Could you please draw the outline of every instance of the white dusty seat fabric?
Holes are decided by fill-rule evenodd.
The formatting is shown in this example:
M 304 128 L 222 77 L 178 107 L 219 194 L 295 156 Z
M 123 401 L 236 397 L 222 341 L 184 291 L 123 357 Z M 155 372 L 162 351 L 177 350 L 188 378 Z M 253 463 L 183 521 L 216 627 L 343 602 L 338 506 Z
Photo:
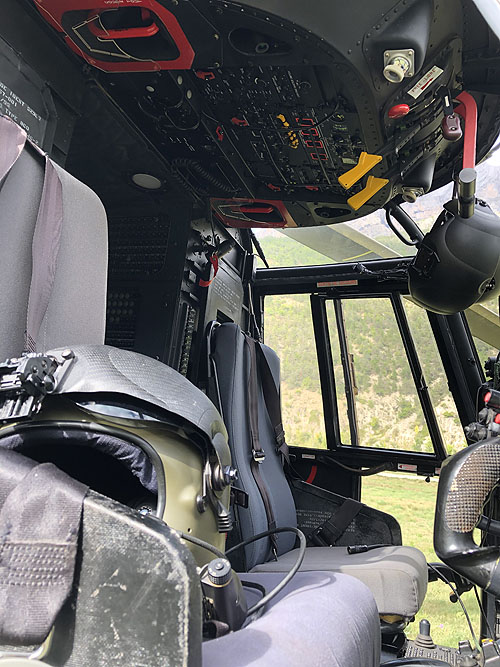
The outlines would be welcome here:
M 268 519 L 263 499 L 252 470 L 251 431 L 249 416 L 250 356 L 249 347 L 241 330 L 236 324 L 226 323 L 214 328 L 211 343 L 219 389 L 222 415 L 227 428 L 233 461 L 239 472 L 238 484 L 249 496 L 248 508 L 238 508 L 238 518 L 243 540 L 268 529 Z M 302 570 L 340 572 L 354 576 L 367 585 L 374 595 L 380 614 L 401 616 L 408 621 L 419 611 L 426 592 L 428 576 L 425 557 L 418 549 L 402 546 L 389 546 L 350 556 L 345 547 L 337 546 L 332 547 L 312 546 L 307 548 Z M 265 459 L 259 466 L 258 471 L 266 488 L 277 526 L 297 526 L 297 515 L 294 500 L 276 449 L 276 439 L 273 425 L 270 420 L 263 392 L 262 372 L 257 366 L 258 406 L 258 433 L 260 444 L 265 453 Z M 245 567 L 252 572 L 287 572 L 295 560 L 294 534 L 281 533 L 277 540 L 278 560 L 270 559 L 270 545 L 268 540 L 261 540 L 245 548 Z M 275 351 L 262 344 L 262 350 L 277 389 L 280 385 L 280 363 Z M 364 544 L 363 535 L 358 535 L 354 544 Z M 389 541 L 385 538 L 375 540 L 382 543 Z M 370 509 L 371 514 L 377 514 L 376 510 Z
M 203 667 L 279 667 L 303 667 L 307 665 L 335 667 L 380 667 L 380 627 L 377 609 L 372 595 L 368 588 L 358 580 L 343 574 L 328 572 L 299 572 L 278 596 L 271 602 L 263 615 L 237 632 L 203 643 Z M 274 573 L 248 573 L 240 576 L 245 580 L 262 584 L 269 592 L 285 575 Z M 246 589 L 248 603 L 253 604 L 258 599 L 251 589 Z

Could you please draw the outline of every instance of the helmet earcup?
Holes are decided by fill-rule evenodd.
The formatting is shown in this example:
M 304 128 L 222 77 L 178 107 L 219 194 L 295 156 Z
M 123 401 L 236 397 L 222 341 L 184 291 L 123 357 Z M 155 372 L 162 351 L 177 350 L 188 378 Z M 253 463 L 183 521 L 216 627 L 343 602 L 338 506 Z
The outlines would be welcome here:
M 474 304 L 492 298 L 500 292 L 500 220 L 486 203 L 478 201 L 472 216 L 466 219 L 459 217 L 457 199 L 447 203 L 431 230 L 420 243 L 418 252 L 409 269 L 409 290 L 414 302 L 430 311 L 447 315 L 462 311 Z

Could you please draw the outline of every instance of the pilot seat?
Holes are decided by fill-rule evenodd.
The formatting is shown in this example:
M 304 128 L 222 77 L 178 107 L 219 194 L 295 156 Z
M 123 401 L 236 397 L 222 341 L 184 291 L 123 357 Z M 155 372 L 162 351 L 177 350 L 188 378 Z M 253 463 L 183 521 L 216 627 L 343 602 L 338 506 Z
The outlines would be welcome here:
M 65 639 L 57 658 L 46 658 L 54 665 L 104 664 L 109 665 L 136 664 L 148 635 L 142 624 L 155 624 L 155 650 L 143 653 L 148 665 L 182 664 L 197 665 L 215 665 L 287 665 L 322 664 L 337 667 L 377 667 L 380 659 L 380 633 L 376 606 L 371 591 L 360 580 L 339 572 L 300 572 L 258 619 L 236 632 L 204 643 L 200 652 L 201 632 L 200 588 L 195 576 L 195 563 L 187 550 L 160 519 L 140 513 L 90 491 L 83 501 L 82 538 L 77 542 L 76 577 L 69 596 L 69 610 L 88 609 L 94 622 L 85 624 L 86 614 L 81 616 L 77 634 L 72 625 L 55 626 L 55 634 Z M 178 415 L 179 395 L 173 395 L 169 381 L 153 389 L 146 382 L 140 389 L 153 408 L 166 407 L 174 416 L 183 417 L 183 425 L 199 428 L 199 412 L 208 408 L 212 416 L 218 413 L 202 392 L 175 371 L 141 355 L 103 346 L 105 321 L 107 250 L 106 214 L 97 196 L 28 142 L 24 131 L 8 119 L 0 116 L 0 262 L 3 268 L 4 288 L 0 292 L 0 359 L 20 357 L 24 349 L 37 354 L 57 347 L 63 355 L 72 350 L 74 377 L 82 370 L 80 380 L 83 391 L 95 380 L 101 393 L 110 389 L 103 366 L 98 375 L 90 362 L 98 355 L 109 363 L 109 377 L 126 379 L 126 370 L 155 365 L 193 405 L 191 424 L 188 415 Z M 146 530 L 151 552 L 147 562 L 153 564 L 156 558 L 166 585 L 182 615 L 165 613 L 166 596 L 147 592 L 161 587 L 157 576 L 146 577 L 138 548 Z M 94 576 L 84 576 L 85 567 L 92 567 L 90 554 L 106 536 L 101 528 L 106 526 L 115 547 L 104 549 L 100 563 L 107 575 L 96 588 Z M 129 574 L 136 568 L 142 583 L 139 591 L 113 574 L 121 569 L 120 558 L 126 559 Z M 275 572 L 258 572 L 244 576 L 270 590 L 283 575 Z M 13 647 L 12 636 L 0 623 L 0 642 L 14 656 L 22 647 L 24 634 L 20 632 Z M 15 487 L 35 463 L 15 452 L 4 451 L 2 455 L 22 457 L 16 463 L 19 476 L 11 484 Z M 153 597 L 143 620 L 130 612 L 147 596 Z M 13 568 L 0 555 L 0 589 Z M 131 550 L 130 558 L 116 546 L 121 529 Z M 183 590 L 169 580 L 180 567 L 181 558 Z M 24 596 L 10 593 L 10 608 L 23 604 Z M 112 591 L 117 622 L 105 605 Z M 178 652 L 168 653 L 160 644 L 172 642 L 174 637 Z M 71 447 L 71 433 L 64 431 L 63 447 Z M 17 496 L 34 506 L 28 490 Z M 5 494 L 0 494 L 0 519 L 5 506 Z M 127 633 L 127 618 L 139 627 Z M 107 641 L 94 648 L 101 637 L 100 622 Z M 166 503 L 175 502 L 166 486 Z M 225 444 L 225 430 L 221 426 L 219 434 Z M 181 633 L 180 618 L 185 620 Z

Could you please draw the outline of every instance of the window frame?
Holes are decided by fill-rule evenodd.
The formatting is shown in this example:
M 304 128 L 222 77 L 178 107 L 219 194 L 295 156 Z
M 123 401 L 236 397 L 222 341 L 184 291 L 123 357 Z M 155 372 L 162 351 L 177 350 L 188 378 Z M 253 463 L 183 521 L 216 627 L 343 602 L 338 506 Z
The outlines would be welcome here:
M 330 346 L 330 330 L 326 308 L 327 302 L 333 302 L 335 318 L 339 337 L 341 358 L 345 381 L 349 423 L 351 435 L 356 434 L 352 444 L 342 443 L 340 436 L 340 426 L 336 432 L 336 439 L 332 441 L 332 447 L 327 435 L 328 449 L 339 451 L 345 448 L 394 452 L 406 454 L 408 450 L 402 450 L 395 448 L 362 447 L 357 437 L 355 401 L 351 374 L 349 369 L 348 346 L 348 338 L 343 317 L 342 302 L 347 300 L 380 299 L 388 299 L 391 305 L 395 320 L 401 339 L 401 343 L 405 352 L 415 389 L 429 433 L 435 455 L 429 454 L 434 460 L 443 460 L 446 456 L 446 451 L 439 426 L 425 380 L 404 308 L 399 294 L 392 292 L 375 293 L 337 296 L 315 295 L 315 299 L 323 302 L 322 308 L 325 312 L 325 319 L 317 325 L 323 327 L 322 335 L 329 349 L 328 357 L 324 361 L 332 365 L 331 373 L 320 373 L 321 391 L 327 395 L 332 403 L 328 412 L 333 415 L 338 426 L 338 406 L 335 389 L 329 386 L 329 379 L 333 372 L 333 359 Z M 413 454 L 421 454 L 421 452 L 409 451 Z M 318 361 L 321 370 L 320 357 Z M 328 415 L 325 411 L 325 421 Z
M 325 303 L 321 298 L 344 298 L 400 295 L 408 295 L 407 269 L 413 258 L 396 258 L 327 265 L 257 269 L 253 285 L 255 300 L 259 305 L 256 315 L 259 328 L 265 333 L 264 312 L 264 300 L 267 295 L 308 294 L 313 297 L 319 297 L 318 304 Z M 335 460 L 345 465 L 366 466 L 393 463 L 400 469 L 421 474 L 434 474 L 439 468 L 444 457 L 439 446 L 434 448 L 434 453 L 344 445 L 340 445 L 340 428 L 331 395 L 333 385 L 329 380 L 325 368 L 334 368 L 331 364 L 320 363 L 320 359 L 331 360 L 331 350 L 324 332 L 326 312 L 321 312 L 322 306 L 318 305 L 313 316 L 313 323 L 318 359 L 327 444 L 327 450 L 293 446 L 293 452 L 297 459 Z M 427 313 L 443 364 L 450 390 L 463 427 L 473 420 L 476 394 L 482 380 L 482 373 L 464 313 L 446 316 Z

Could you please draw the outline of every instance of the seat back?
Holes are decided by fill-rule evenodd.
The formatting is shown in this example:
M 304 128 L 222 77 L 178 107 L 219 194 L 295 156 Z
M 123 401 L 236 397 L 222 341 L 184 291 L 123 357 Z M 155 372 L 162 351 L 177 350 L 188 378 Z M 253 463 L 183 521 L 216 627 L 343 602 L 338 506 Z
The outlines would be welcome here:
M 42 154 L 23 137 L 23 131 L 9 119 L 0 116 L 0 263 L 4 288 L 0 290 L 0 359 L 19 356 L 23 350 L 28 317 L 28 304 L 31 298 L 31 309 L 40 306 L 38 333 L 35 347 L 39 352 L 54 347 L 88 343 L 104 343 L 107 272 L 107 223 L 104 209 L 98 197 L 88 188 Z M 56 198 L 62 216 L 56 240 L 44 231 L 44 225 L 48 224 L 45 206 Z M 57 195 L 47 191 L 45 180 L 46 169 L 52 167 L 58 191 Z M 3 171 L 8 173 L 2 178 L 2 158 L 10 155 L 14 157 Z M 22 151 L 15 151 L 21 143 L 25 142 Z M 43 197 L 44 185 L 47 193 Z M 45 278 L 40 275 L 46 270 Z
M 249 495 L 248 509 L 238 508 L 238 518 L 243 539 L 267 530 L 268 522 L 264 502 L 251 469 L 252 450 L 249 420 L 249 396 L 250 356 L 243 332 L 237 324 L 225 323 L 213 329 L 211 346 L 218 382 L 222 416 L 227 429 L 233 463 L 238 470 L 239 478 L 237 485 Z M 258 467 L 267 490 L 277 527 L 290 526 L 295 527 L 297 522 L 295 506 L 290 489 L 285 477 L 280 457 L 277 451 L 274 431 L 266 409 L 259 370 L 257 368 L 258 392 L 258 427 L 260 443 L 266 457 Z M 267 560 L 270 553 L 270 540 L 260 540 L 245 548 L 246 565 L 248 569 Z M 262 346 L 277 387 L 280 382 L 280 365 L 278 356 L 268 346 Z M 279 556 L 293 548 L 295 540 L 294 534 L 280 533 L 277 538 Z

